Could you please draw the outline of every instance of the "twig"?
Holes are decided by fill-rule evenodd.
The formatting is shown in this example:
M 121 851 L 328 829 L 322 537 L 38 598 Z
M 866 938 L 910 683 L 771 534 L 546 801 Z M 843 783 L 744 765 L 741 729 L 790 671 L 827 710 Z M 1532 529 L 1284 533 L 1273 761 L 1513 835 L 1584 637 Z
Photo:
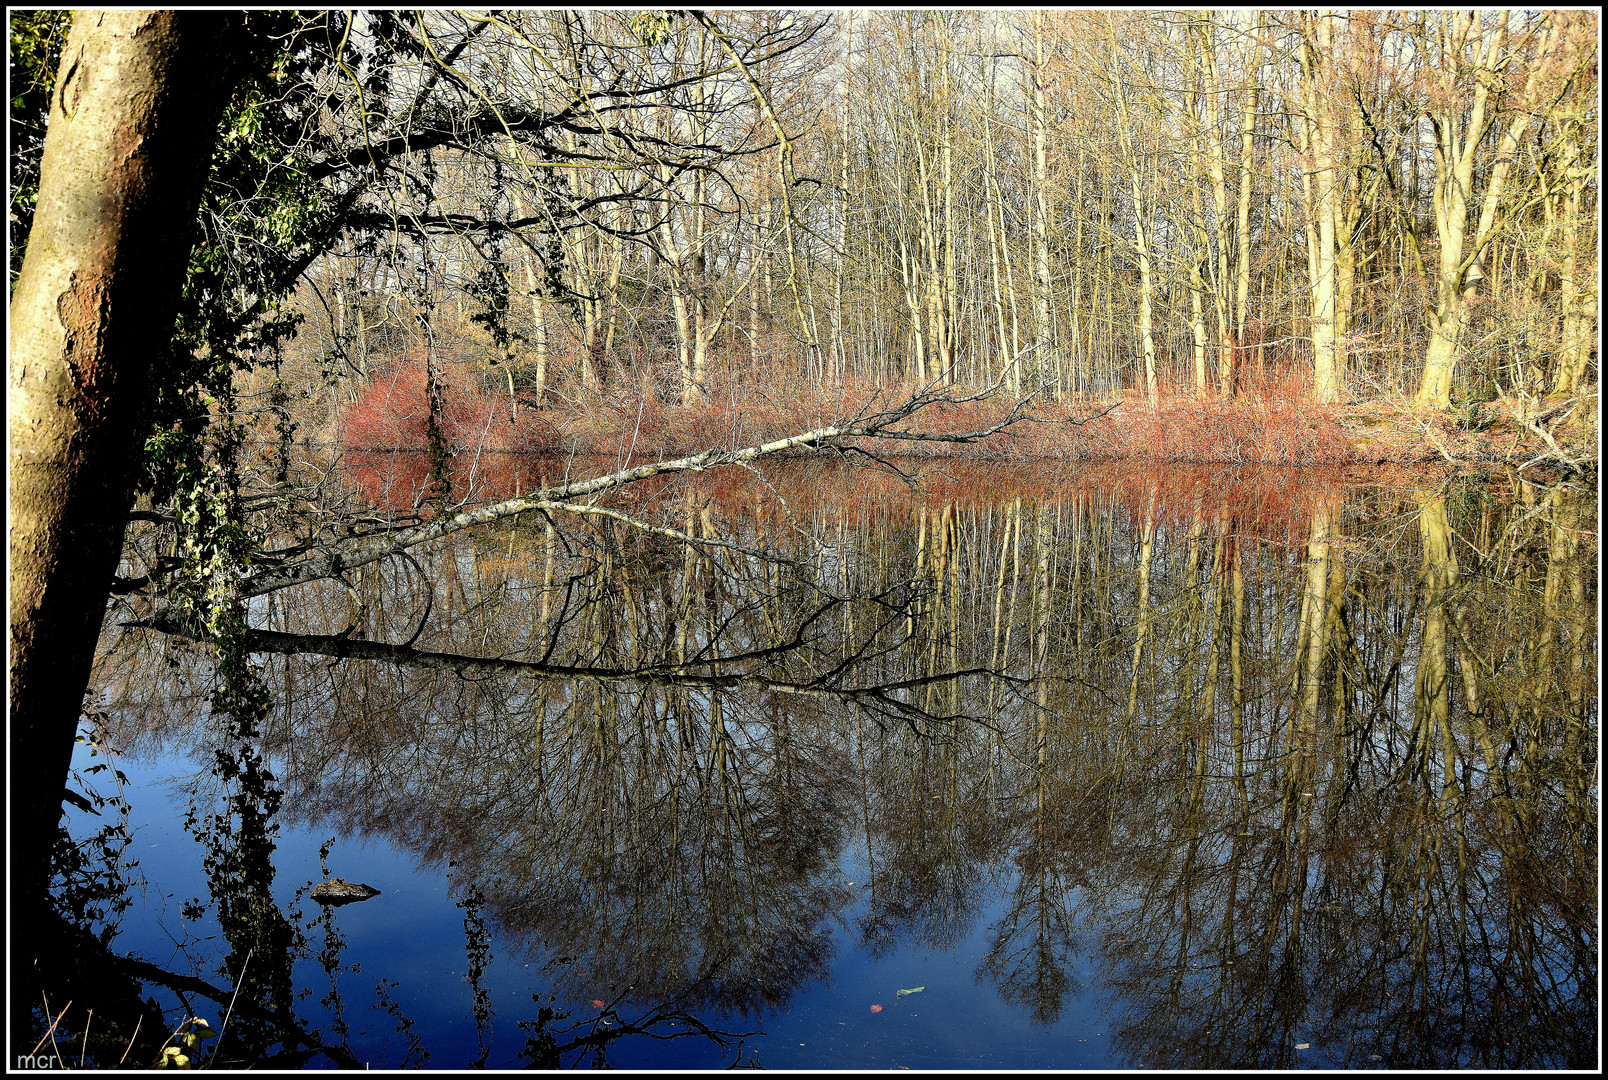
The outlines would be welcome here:
M 86 1018 L 80 1061 L 80 1069 L 84 1068 L 87 1057 L 87 1043 L 88 1033 L 93 1014 L 93 1008 L 88 1010 Z
M 136 1027 L 123 1054 L 119 1060 L 119 1066 L 121 1066 L 132 1049 L 143 1021 L 143 1016 L 137 1017 Z
M 190 1016 L 180 1022 L 163 1042 L 162 1046 L 166 1048 L 168 1044 L 173 1041 L 194 1015 L 192 1010 Z M 186 1000 L 182 1002 L 186 1007 L 187 1011 L 190 1007 L 189 1002 Z
M 1531 467 L 1551 457 L 1570 468 L 1576 468 L 1580 464 L 1579 460 L 1571 457 L 1557 442 L 1550 432 L 1545 429 L 1538 421 L 1546 419 L 1553 414 L 1549 413 L 1541 417 L 1530 418 L 1519 415 L 1515 417 L 1530 430 L 1541 437 L 1551 449 L 1551 454 L 1544 452 L 1520 467 L 1518 471 Z M 1572 405 L 1561 417 L 1565 420 L 1573 411 Z
M 242 964 L 241 971 L 237 977 L 234 991 L 219 1030 L 218 1039 L 209 1058 L 209 1062 L 216 1060 L 221 1049 L 223 1037 L 228 1025 L 237 996 L 242 983 L 245 971 L 254 952 L 254 948 L 248 950 L 248 954 Z
M 1419 426 L 1441 454 L 1449 462 L 1455 464 L 1457 460 L 1451 456 L 1429 425 L 1414 413 L 1408 413 L 1415 423 Z
M 29 1056 L 37 1053 L 47 1040 L 51 1040 L 54 1044 L 52 1037 L 55 1030 L 60 1021 L 72 1004 L 71 998 L 68 1003 L 52 1022 L 47 1031 L 33 1049 Z M 42 996 L 46 1009 L 46 1014 L 48 1017 L 48 999 Z M 59 1061 L 59 1050 L 56 1055 Z

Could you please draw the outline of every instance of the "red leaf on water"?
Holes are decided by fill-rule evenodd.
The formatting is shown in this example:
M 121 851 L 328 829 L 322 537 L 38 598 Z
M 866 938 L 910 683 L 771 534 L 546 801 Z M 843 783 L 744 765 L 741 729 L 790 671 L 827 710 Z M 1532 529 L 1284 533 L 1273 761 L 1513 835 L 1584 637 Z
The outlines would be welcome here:
M 605 1007 L 605 1002 L 598 999 L 592 999 L 591 1003 L 593 1007 L 601 1009 Z
M 872 1004 L 870 1007 L 870 1011 L 874 1013 L 880 1012 L 883 1010 L 883 1006 L 879 1004 Z

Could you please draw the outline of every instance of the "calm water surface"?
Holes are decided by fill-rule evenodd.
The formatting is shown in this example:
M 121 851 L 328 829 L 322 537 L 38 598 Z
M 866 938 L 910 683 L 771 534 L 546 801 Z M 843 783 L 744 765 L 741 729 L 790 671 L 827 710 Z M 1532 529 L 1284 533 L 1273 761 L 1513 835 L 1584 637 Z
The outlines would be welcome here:
M 647 534 L 601 515 L 507 522 L 255 603 L 250 616 L 273 707 L 255 727 L 208 711 L 212 665 L 196 646 L 110 621 L 94 683 L 105 715 L 98 739 L 125 775 L 130 831 L 111 948 L 142 959 L 166 1023 L 233 1010 L 219 1060 L 263 1066 L 911 1069 L 1593 1067 L 1597 1059 L 1598 867 L 1596 494 L 1498 476 L 1483 481 L 950 466 L 914 488 L 872 472 L 801 464 L 634 490 L 609 508 L 680 534 Z M 420 463 L 403 457 L 355 462 L 366 499 L 406 499 Z M 331 876 L 380 888 L 373 900 L 325 908 L 308 891 Z M 475 483 L 512 484 L 561 465 L 486 459 Z M 112 786 L 86 743 L 74 764 L 96 792 Z M 106 821 L 73 811 L 74 834 L 87 838 Z

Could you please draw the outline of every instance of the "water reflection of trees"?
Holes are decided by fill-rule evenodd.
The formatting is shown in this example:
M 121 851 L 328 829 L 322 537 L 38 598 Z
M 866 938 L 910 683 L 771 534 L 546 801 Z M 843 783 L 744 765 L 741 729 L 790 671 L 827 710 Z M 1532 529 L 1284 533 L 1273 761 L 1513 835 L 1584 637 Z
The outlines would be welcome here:
M 856 936 L 874 955 L 905 943 L 949 947 L 973 932 L 996 881 L 1008 888 L 977 975 L 1046 1024 L 1061 1014 L 1083 956 L 1127 1015 L 1118 1048 L 1139 1065 L 1277 1067 L 1299 1063 L 1306 1042 L 1340 1065 L 1577 1065 L 1595 1057 L 1595 510 L 1590 494 L 1528 485 L 1332 489 L 1139 480 L 1068 488 L 1065 498 L 815 499 L 790 491 L 787 515 L 725 518 L 691 485 L 667 493 L 685 542 L 600 519 L 577 525 L 536 519 L 276 596 L 254 615 L 279 705 L 263 729 L 294 817 L 392 837 L 471 884 L 487 916 L 514 940 L 547 941 L 579 959 L 559 971 L 557 992 L 589 998 L 596 986 L 630 987 L 628 999 L 765 1012 L 829 974 L 837 915 L 857 896 Z M 128 651 L 105 662 L 105 676 L 152 692 L 172 681 Z M 836 867 L 858 845 L 871 876 L 849 892 Z

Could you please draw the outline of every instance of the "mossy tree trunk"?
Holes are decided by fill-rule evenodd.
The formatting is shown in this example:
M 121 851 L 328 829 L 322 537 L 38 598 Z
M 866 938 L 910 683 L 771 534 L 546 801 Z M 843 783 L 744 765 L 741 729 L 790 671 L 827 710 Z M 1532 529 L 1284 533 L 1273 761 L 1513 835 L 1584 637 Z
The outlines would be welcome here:
M 229 88 L 243 70 L 243 19 L 238 13 L 119 10 L 76 12 L 53 92 L 36 218 L 10 308 L 8 395 L 10 487 L 10 777 L 11 842 L 13 974 L 26 971 L 40 944 L 28 929 L 48 881 L 48 863 L 94 651 L 132 502 L 144 442 L 193 240 L 200 196 Z M 13 978 L 14 999 L 26 1010 L 32 999 Z

